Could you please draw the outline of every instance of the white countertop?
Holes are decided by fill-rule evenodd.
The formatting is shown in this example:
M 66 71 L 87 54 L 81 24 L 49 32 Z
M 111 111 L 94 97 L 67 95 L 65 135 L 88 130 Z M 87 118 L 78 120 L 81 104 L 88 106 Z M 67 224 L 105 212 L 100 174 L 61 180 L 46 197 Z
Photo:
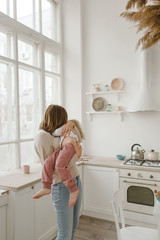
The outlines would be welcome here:
M 114 168 L 129 169 L 145 171 L 159 172 L 160 174 L 160 168 L 152 167 L 133 166 L 129 165 L 123 165 L 123 163 L 128 159 L 123 160 L 119 160 L 115 157 L 107 157 L 91 156 L 85 156 L 81 158 L 83 159 L 82 160 L 83 164 L 88 165 L 99 166 L 110 167 Z M 87 160 L 88 161 L 83 161 L 83 160 Z
M 38 182 L 41 181 L 41 176 L 42 168 L 41 164 L 36 164 L 36 166 L 32 167 L 31 166 L 30 174 L 25 174 L 20 170 L 19 170 L 15 173 L 0 177 L 0 189 L 10 190 L 15 191 L 17 191 L 26 187 L 29 186 L 33 185 Z M 79 162 L 77 162 L 77 165 L 87 165 L 105 167 L 118 168 L 129 169 L 145 171 L 160 172 L 160 168 L 141 167 L 137 166 L 132 166 L 122 165 L 125 160 L 123 161 L 119 160 L 114 157 L 108 157 L 90 156 L 83 156 Z
M 15 173 L 9 174 L 5 176 L 0 177 L 0 189 L 11 190 L 15 191 L 19 190 L 36 183 L 40 181 L 41 181 L 41 175 L 42 169 L 41 164 L 37 164 L 37 167 L 31 167 L 31 170 L 29 174 L 24 174 L 21 170 L 17 170 L 17 172 Z

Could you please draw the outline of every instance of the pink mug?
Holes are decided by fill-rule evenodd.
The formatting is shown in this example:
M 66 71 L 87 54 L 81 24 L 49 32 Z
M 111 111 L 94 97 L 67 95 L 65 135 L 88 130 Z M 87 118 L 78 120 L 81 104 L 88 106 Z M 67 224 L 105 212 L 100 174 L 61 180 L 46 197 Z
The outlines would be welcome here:
M 28 165 L 23 165 L 22 168 L 23 173 L 25 174 L 29 174 L 30 172 L 30 166 Z

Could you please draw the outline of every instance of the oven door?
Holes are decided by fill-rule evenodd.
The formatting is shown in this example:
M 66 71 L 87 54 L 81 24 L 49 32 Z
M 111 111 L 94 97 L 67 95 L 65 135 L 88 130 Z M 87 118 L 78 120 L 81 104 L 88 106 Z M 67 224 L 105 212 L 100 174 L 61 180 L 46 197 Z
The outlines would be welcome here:
M 127 210 L 140 213 L 151 214 L 152 216 L 153 212 L 153 208 L 155 203 L 155 199 L 154 190 L 159 190 L 160 186 L 160 182 L 149 181 L 147 180 L 135 179 L 123 178 L 124 177 L 120 178 L 120 187 L 124 194 L 124 200 L 123 207 L 126 211 Z

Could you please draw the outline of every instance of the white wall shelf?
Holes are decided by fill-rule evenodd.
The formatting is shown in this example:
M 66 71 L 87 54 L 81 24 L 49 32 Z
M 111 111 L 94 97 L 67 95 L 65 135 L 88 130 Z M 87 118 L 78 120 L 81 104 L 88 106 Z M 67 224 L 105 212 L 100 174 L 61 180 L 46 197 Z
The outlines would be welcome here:
M 119 100 L 119 94 L 123 92 L 123 90 L 111 90 L 107 91 L 97 91 L 87 92 L 84 94 L 92 96 L 93 99 L 98 96 L 102 95 L 106 95 L 115 94 L 117 98 L 117 103 Z M 111 112 L 107 111 L 103 110 L 104 111 L 89 111 L 85 113 L 89 116 L 90 120 L 92 120 L 92 116 L 95 115 L 100 114 L 104 115 L 109 114 L 118 114 L 120 117 L 121 122 L 123 119 L 123 112 L 125 111 L 109 111 Z M 118 107 L 118 104 L 117 105 Z
M 84 94 L 89 95 L 90 95 L 94 98 L 95 95 L 102 95 L 111 94 L 115 94 L 117 96 L 117 100 L 119 100 L 119 95 L 122 91 L 123 93 L 123 90 L 119 90 L 115 91 L 116 90 L 113 90 L 109 91 L 103 91 L 91 92 L 87 92 Z
M 114 93 L 115 94 L 123 92 L 123 90 L 116 90 L 118 91 L 113 90 L 109 91 L 111 90 L 107 91 L 103 91 L 91 92 L 86 92 L 87 95 L 93 95 L 106 94 L 113 94 Z
M 124 111 L 110 111 L 112 112 L 104 111 L 96 111 L 98 112 L 94 111 L 89 111 L 91 112 L 86 112 L 87 116 L 88 114 L 90 118 L 90 120 L 92 120 L 92 116 L 95 115 L 99 115 L 100 114 L 104 115 L 109 114 L 119 114 L 120 119 L 122 122 L 123 118 L 123 115 Z

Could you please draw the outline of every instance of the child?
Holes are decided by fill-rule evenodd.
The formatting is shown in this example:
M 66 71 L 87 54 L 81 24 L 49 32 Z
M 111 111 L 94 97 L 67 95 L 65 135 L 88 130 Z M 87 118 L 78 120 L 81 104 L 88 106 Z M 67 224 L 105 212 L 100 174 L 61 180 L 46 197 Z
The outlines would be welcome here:
M 51 188 L 53 177 L 53 171 L 55 166 L 57 168 L 56 169 L 62 181 L 69 189 L 70 190 L 69 207 L 73 206 L 76 202 L 79 192 L 78 188 L 76 186 L 75 182 L 70 173 L 70 171 L 67 167 L 69 162 L 75 153 L 75 150 L 72 141 L 76 141 L 78 140 L 81 144 L 81 141 L 85 139 L 83 132 L 79 123 L 77 120 L 69 120 L 73 122 L 75 126 L 74 130 L 75 134 L 71 131 L 69 135 L 65 137 L 61 135 L 63 128 L 63 126 L 55 130 L 52 134 L 56 137 L 60 137 L 60 145 L 61 147 L 59 148 L 54 152 L 45 160 L 42 171 L 42 181 L 43 187 L 38 193 L 33 196 L 34 199 L 37 199 L 43 196 L 51 193 Z

